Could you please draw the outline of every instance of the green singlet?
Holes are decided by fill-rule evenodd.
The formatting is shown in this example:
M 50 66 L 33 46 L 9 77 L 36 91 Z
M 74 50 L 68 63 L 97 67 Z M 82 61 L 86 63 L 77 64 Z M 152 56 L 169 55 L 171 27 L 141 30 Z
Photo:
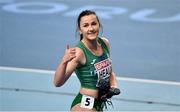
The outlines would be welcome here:
M 81 85 L 82 88 L 95 89 L 97 89 L 98 85 L 98 81 L 101 79 L 105 79 L 109 80 L 110 73 L 111 67 L 111 63 L 109 55 L 109 51 L 108 48 L 102 39 L 98 37 L 98 42 L 100 43 L 103 50 L 103 54 L 101 56 L 97 56 L 93 54 L 90 50 L 86 48 L 84 44 L 80 41 L 76 46 L 83 50 L 84 53 L 86 58 L 86 63 L 83 65 L 76 68 L 75 72 L 77 76 L 80 81 Z

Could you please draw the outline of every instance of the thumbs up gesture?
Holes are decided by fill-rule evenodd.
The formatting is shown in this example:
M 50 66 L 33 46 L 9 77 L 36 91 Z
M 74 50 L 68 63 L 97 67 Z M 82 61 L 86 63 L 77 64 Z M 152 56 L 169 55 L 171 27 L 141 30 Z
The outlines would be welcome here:
M 72 59 L 76 57 L 76 49 L 74 48 L 70 48 L 69 44 L 68 46 L 67 44 L 66 47 L 63 59 L 64 62 L 68 62 L 72 60 Z

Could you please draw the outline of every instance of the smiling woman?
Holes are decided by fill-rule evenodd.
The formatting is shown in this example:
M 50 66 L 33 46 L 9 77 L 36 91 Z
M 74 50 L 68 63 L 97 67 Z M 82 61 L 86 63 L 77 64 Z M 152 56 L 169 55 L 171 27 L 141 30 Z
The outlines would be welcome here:
M 75 48 L 71 48 L 67 45 L 64 56 L 63 57 L 60 64 L 59 65 L 56 70 L 54 78 L 54 85 L 57 87 L 62 86 L 71 75 L 74 71 L 79 79 L 81 86 L 80 91 L 75 98 L 71 106 L 71 111 L 103 111 L 103 109 L 106 105 L 107 100 L 109 100 L 113 95 L 117 95 L 121 92 L 120 91 L 117 87 L 116 77 L 114 71 L 113 73 L 112 69 L 110 57 L 110 46 L 108 40 L 104 38 L 100 38 L 98 35 L 101 27 L 100 22 L 95 12 L 90 10 L 86 10 L 81 12 L 77 20 L 77 29 L 80 35 L 80 40 L 76 47 Z

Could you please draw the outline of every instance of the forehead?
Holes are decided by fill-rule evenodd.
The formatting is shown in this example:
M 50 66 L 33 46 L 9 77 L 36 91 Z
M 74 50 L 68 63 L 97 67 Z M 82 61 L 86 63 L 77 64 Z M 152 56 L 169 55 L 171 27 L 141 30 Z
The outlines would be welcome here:
M 83 24 L 84 23 L 90 23 L 96 21 L 97 21 L 97 19 L 96 15 L 92 14 L 91 15 L 87 15 L 82 17 L 80 22 Z

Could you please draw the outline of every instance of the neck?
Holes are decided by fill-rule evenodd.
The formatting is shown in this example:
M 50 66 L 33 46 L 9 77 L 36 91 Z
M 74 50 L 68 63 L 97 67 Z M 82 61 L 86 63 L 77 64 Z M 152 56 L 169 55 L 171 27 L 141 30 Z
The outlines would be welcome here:
M 90 49 L 94 49 L 94 50 L 98 49 L 98 43 L 97 39 L 93 40 L 90 40 L 84 39 L 81 41 Z
M 97 39 L 93 40 L 88 40 L 84 39 L 83 41 L 82 39 L 83 44 L 88 48 L 86 49 L 90 49 L 88 50 L 92 52 L 92 54 L 93 54 L 97 56 L 98 56 L 102 55 L 103 51 L 101 46 L 100 43 L 98 43 Z

